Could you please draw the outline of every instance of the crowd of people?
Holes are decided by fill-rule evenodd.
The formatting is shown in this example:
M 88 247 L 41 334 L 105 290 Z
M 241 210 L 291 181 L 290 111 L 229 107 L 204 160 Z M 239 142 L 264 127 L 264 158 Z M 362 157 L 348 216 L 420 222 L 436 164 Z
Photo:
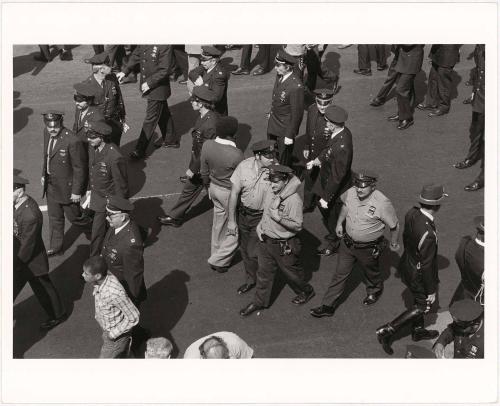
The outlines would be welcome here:
M 270 307 L 273 283 L 279 272 L 296 295 L 291 302 L 300 307 L 315 297 L 315 291 L 307 279 L 301 261 L 303 212 L 319 209 L 328 233 L 316 253 L 323 256 L 336 255 L 336 267 L 319 306 L 311 309 L 310 315 L 317 318 L 334 316 L 355 263 L 361 265 L 366 282 L 365 307 L 375 304 L 384 292 L 380 257 L 385 248 L 400 252 L 399 236 L 402 230 L 403 252 L 398 269 L 413 298 L 413 306 L 374 332 L 385 353 L 393 355 L 391 343 L 400 328 L 411 324 L 413 341 L 436 339 L 432 356 L 443 357 L 445 346 L 454 340 L 456 357 L 483 357 L 484 251 L 484 216 L 476 217 L 476 237 L 463 239 L 455 256 L 461 272 L 461 282 L 450 306 L 453 323 L 442 333 L 424 328 L 424 318 L 436 301 L 438 240 L 434 219 L 447 196 L 441 184 L 423 184 L 417 205 L 407 211 L 403 224 L 398 218 L 393 204 L 377 187 L 378 175 L 369 169 L 352 170 L 354 152 L 347 111 L 332 102 L 339 89 L 339 75 L 328 68 L 322 57 L 327 45 L 288 45 L 276 47 L 259 45 L 259 59 L 253 76 L 270 72 L 273 48 L 276 77 L 268 116 L 267 139 L 251 144 L 252 156 L 246 159 L 235 143 L 239 120 L 228 115 L 228 86 L 231 75 L 250 75 L 252 45 L 243 45 L 240 67 L 230 73 L 219 61 L 227 46 L 128 45 L 94 46 L 95 55 L 85 61 L 93 67 L 90 77 L 74 85 L 75 116 L 72 130 L 65 126 L 64 112 L 49 110 L 43 113 L 44 133 L 42 184 L 47 201 L 49 238 L 47 250 L 42 237 L 43 217 L 36 202 L 26 192 L 28 180 L 14 173 L 14 300 L 27 282 L 50 318 L 39 327 L 49 330 L 66 320 L 67 315 L 49 275 L 48 256 L 63 255 L 65 219 L 86 232 L 90 240 L 90 257 L 83 265 L 82 279 L 94 285 L 95 317 L 103 331 L 102 359 L 137 355 L 140 344 L 146 342 L 145 357 L 170 358 L 172 344 L 164 337 L 150 338 L 147 330 L 139 325 L 141 304 L 147 299 L 143 253 L 148 233 L 130 217 L 135 205 L 130 200 L 126 158 L 119 149 L 122 134 L 128 131 L 126 104 L 119 86 L 139 80 L 141 95 L 146 101 L 146 113 L 138 139 L 128 159 L 142 161 L 158 127 L 162 136 L 154 143 L 157 148 L 180 148 L 180 143 L 168 102 L 171 93 L 170 82 L 182 75 L 180 83 L 186 84 L 192 109 L 198 114 L 192 129 L 191 157 L 177 202 L 157 221 L 164 226 L 182 227 L 186 214 L 204 189 L 213 203 L 210 268 L 219 273 L 227 272 L 238 249 L 242 257 L 246 277 L 236 291 L 242 295 L 254 290 L 253 299 L 238 313 L 244 318 Z M 414 124 L 413 109 L 428 110 L 430 118 L 447 114 L 451 107 L 451 74 L 460 57 L 460 44 L 432 45 L 429 56 L 432 61 L 425 103 L 415 104 L 414 80 L 424 61 L 424 45 L 392 45 L 393 60 L 388 65 L 385 45 L 358 45 L 359 67 L 354 73 L 371 76 L 368 54 L 374 46 L 379 70 L 388 70 L 387 80 L 371 104 L 375 107 L 384 104 L 392 87 L 396 89 L 398 112 L 388 118 L 402 131 Z M 480 175 L 464 189 L 472 192 L 484 188 L 484 45 L 477 45 L 472 55 L 476 63 L 469 80 L 473 94 L 463 102 L 472 104 L 469 154 L 454 166 L 463 170 L 482 160 Z M 185 352 L 184 358 L 251 358 L 254 350 L 232 332 L 219 332 L 197 340 Z M 307 110 L 306 143 L 302 151 L 295 151 L 295 142 L 304 114 Z M 297 152 L 305 158 L 305 167 L 297 166 Z M 309 107 L 305 105 L 306 95 L 313 95 L 315 100 Z M 50 60 L 42 48 L 40 59 Z M 326 87 L 316 88 L 318 77 Z M 298 191 L 304 181 L 304 198 Z M 61 59 L 70 59 L 62 50 Z

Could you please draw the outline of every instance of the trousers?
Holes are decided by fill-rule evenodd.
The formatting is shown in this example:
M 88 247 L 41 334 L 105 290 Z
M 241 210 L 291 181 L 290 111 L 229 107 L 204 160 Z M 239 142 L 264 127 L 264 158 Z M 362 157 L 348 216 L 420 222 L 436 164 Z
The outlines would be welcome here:
M 393 87 L 396 83 L 399 75 L 395 68 L 398 58 L 394 57 L 389 67 L 387 77 L 379 91 L 376 97 L 380 99 L 385 101 Z
M 426 97 L 426 105 L 436 106 L 441 110 L 447 112 L 449 111 L 451 102 L 451 96 L 452 78 L 453 68 L 443 67 L 432 63 L 432 65 L 429 73 L 427 94 Z
M 131 337 L 129 333 L 126 333 L 114 340 L 109 338 L 107 333 L 103 332 L 102 336 L 103 342 L 101 349 L 99 358 L 103 359 L 118 358 L 126 358 L 129 348 L 131 341 Z
M 409 74 L 399 73 L 396 85 L 396 89 L 399 119 L 400 121 L 413 119 L 413 107 L 415 96 L 414 81 L 416 74 Z
M 167 143 L 174 143 L 178 142 L 177 137 L 175 133 L 173 120 L 169 108 L 167 100 L 148 100 L 147 102 L 146 115 L 138 141 L 135 148 L 136 150 L 141 156 L 145 155 L 148 146 L 153 136 L 157 124 L 160 130 L 162 139 Z
M 262 213 L 252 213 L 240 209 L 238 213 L 238 224 L 240 240 L 240 249 L 244 265 L 246 276 L 246 284 L 256 284 L 256 275 L 258 267 L 258 244 L 259 240 L 256 232 L 256 228 L 262 217 Z
M 90 256 L 96 256 L 100 255 L 103 243 L 108 227 L 108 223 L 106 220 L 106 212 L 95 212 L 92 224 L 91 238 L 90 245 Z
M 203 190 L 203 184 L 201 178 L 199 174 L 195 174 L 191 179 L 187 180 L 184 186 L 180 196 L 174 206 L 170 210 L 168 215 L 175 219 L 181 220 L 185 215 L 189 208 L 193 205 L 195 201 Z

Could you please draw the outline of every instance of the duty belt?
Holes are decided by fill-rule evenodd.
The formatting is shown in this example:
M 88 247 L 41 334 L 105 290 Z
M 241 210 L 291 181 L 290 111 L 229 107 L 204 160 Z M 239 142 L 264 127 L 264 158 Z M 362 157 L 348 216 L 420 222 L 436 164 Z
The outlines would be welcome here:
M 239 208 L 239 212 L 244 215 L 261 215 L 263 214 L 263 210 L 258 210 L 249 208 L 242 205 L 240 205 Z
M 345 242 L 346 246 L 350 248 L 351 247 L 358 249 L 373 248 L 377 246 L 378 244 L 384 240 L 384 236 L 382 236 L 375 240 L 368 242 L 361 242 L 353 240 L 346 232 L 343 237 Z
M 278 239 L 267 236 L 266 234 L 263 234 L 261 235 L 264 242 L 268 242 L 274 244 L 285 243 L 294 238 L 294 236 L 287 239 Z

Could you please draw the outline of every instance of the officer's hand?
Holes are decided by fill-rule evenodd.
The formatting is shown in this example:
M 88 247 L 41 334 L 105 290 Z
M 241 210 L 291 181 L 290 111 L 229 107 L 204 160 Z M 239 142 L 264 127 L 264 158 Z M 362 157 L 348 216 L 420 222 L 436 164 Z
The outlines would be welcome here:
M 116 74 L 116 76 L 118 80 L 118 81 L 120 84 L 123 80 L 125 76 L 125 73 L 121 72 L 120 72 Z
M 294 143 L 294 139 L 293 138 L 285 137 L 284 140 L 284 144 L 287 145 L 292 145 Z
M 191 179 L 194 175 L 194 173 L 189 169 L 187 169 L 186 174 L 187 177 Z
M 207 193 L 209 200 L 212 200 L 211 196 L 210 189 L 211 188 L 207 187 Z
M 123 133 L 125 133 L 130 129 L 129 125 L 125 122 L 123 122 Z
M 442 344 L 438 343 L 434 345 L 434 352 L 436 356 L 436 358 L 445 358 L 444 353 L 444 347 Z
M 343 228 L 342 224 L 338 224 L 336 227 L 335 231 L 337 236 L 340 238 L 343 236 Z
M 141 89 L 143 93 L 146 93 L 149 89 L 150 91 L 150 88 L 147 82 L 145 82 L 141 85 Z
M 236 236 L 237 234 L 237 225 L 235 221 L 229 220 L 227 226 L 227 233 L 228 235 L 232 235 Z
M 303 150 L 303 155 L 305 159 L 308 159 L 310 154 L 310 151 L 308 150 Z
M 70 200 L 74 203 L 79 203 L 81 199 L 81 195 L 73 194 L 71 194 Z
M 41 186 L 43 187 L 45 183 L 45 178 L 43 175 L 41 178 Z
M 311 170 L 312 169 L 314 165 L 314 161 L 310 161 L 306 163 L 306 168 L 307 170 Z
M 278 209 L 274 208 L 270 208 L 269 210 L 269 214 L 271 218 L 277 222 L 280 222 L 282 217 L 280 215 Z
M 436 293 L 428 295 L 427 296 L 426 300 L 428 304 L 432 305 L 435 302 L 436 298 Z
M 262 231 L 261 231 L 260 227 L 257 226 L 256 231 L 258 237 L 260 241 L 263 241 L 262 235 Z
M 203 85 L 204 81 L 203 83 L 203 78 L 200 76 L 195 80 L 194 85 L 199 86 Z
M 265 119 L 269 119 L 270 117 L 270 113 L 266 113 L 265 117 L 267 118 Z
M 321 207 L 325 209 L 328 208 L 328 202 L 325 200 L 321 198 L 319 201 Z
M 390 244 L 390 250 L 394 252 L 395 252 L 399 251 L 400 247 L 399 243 L 396 243 L 394 246 L 391 242 Z

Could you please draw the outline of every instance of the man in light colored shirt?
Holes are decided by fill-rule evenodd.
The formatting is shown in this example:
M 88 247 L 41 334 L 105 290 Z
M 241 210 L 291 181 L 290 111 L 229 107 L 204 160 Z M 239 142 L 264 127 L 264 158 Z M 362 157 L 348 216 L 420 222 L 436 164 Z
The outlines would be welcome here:
M 183 359 L 249 359 L 253 357 L 254 350 L 243 340 L 237 335 L 231 332 L 217 332 L 199 339 L 189 346 L 186 350 Z
M 115 276 L 107 271 L 107 266 L 103 257 L 94 256 L 90 258 L 84 263 L 82 276 L 87 283 L 93 283 L 94 288 L 93 294 L 95 299 L 95 317 L 103 331 L 103 344 L 100 354 L 100 358 L 117 358 L 125 356 L 130 346 L 131 340 L 131 330 L 139 321 L 139 312 L 127 295 L 124 289 Z

